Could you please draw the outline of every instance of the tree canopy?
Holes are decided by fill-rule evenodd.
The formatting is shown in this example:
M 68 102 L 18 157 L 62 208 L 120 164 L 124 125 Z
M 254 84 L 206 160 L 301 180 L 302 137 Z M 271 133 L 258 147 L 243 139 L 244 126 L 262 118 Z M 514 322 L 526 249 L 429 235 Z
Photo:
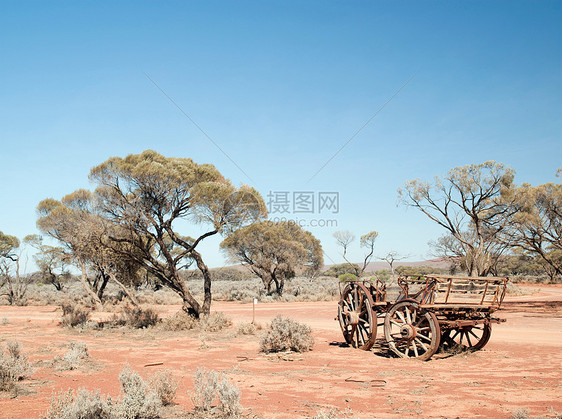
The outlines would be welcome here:
M 299 268 L 311 268 L 318 271 L 323 264 L 323 252 L 319 241 L 309 232 L 304 230 L 294 222 L 286 221 L 278 222 L 265 221 L 255 223 L 233 232 L 221 243 L 221 247 L 230 257 L 232 261 L 245 264 L 257 275 L 261 278 L 268 293 L 271 293 L 271 286 L 275 283 L 276 291 L 280 296 L 283 291 L 285 280 L 294 277 Z

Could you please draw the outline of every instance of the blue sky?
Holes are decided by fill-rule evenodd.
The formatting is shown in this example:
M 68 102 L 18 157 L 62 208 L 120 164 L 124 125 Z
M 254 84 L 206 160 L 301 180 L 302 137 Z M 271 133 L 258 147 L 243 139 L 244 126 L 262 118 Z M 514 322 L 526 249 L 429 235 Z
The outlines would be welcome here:
M 309 228 L 322 242 L 330 263 L 342 261 L 331 234 L 336 230 L 350 230 L 358 236 L 374 229 L 380 233 L 375 253 L 380 256 L 393 249 L 415 261 L 429 257 L 427 243 L 443 234 L 439 227 L 414 210 L 396 206 L 397 189 L 407 180 L 445 174 L 452 167 L 489 160 L 501 161 L 517 171 L 516 182 L 541 183 L 559 181 L 554 174 L 562 162 L 562 2 L 434 2 L 300 1 L 56 2 L 0 1 L 0 168 L 1 174 L 0 231 L 21 237 L 35 232 L 35 206 L 46 197 L 58 198 L 88 184 L 89 169 L 112 156 L 123 156 L 151 148 L 167 156 L 190 157 L 201 163 L 212 163 L 235 184 L 253 184 L 265 197 L 271 191 L 339 192 L 340 208 L 338 215 L 317 214 L 311 218 L 336 219 L 338 227 Z M 147 79 L 148 74 L 250 177 L 244 175 Z M 308 180 L 369 118 L 411 78 L 410 82 L 377 115 L 313 180 Z M 210 266 L 222 266 L 225 262 L 218 249 L 219 237 L 206 242 L 203 252 Z M 362 257 L 358 243 L 350 250 L 354 260 Z M 308 221 L 311 216 L 289 215 Z

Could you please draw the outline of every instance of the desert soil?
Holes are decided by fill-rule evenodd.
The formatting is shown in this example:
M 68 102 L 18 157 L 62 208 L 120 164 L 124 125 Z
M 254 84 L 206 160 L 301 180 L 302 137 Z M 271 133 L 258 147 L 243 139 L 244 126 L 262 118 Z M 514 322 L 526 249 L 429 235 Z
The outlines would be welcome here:
M 178 416 L 180 412 L 193 410 L 190 394 L 196 369 L 201 366 L 224 372 L 242 391 L 242 404 L 247 415 L 272 418 L 314 417 L 318 412 L 334 409 L 362 418 L 407 417 L 447 418 L 468 417 L 504 418 L 523 408 L 533 416 L 555 417 L 562 410 L 562 286 L 521 286 L 529 294 L 521 296 L 507 296 L 503 310 L 497 313 L 508 321 L 494 326 L 489 344 L 482 351 L 448 356 L 436 356 L 427 362 L 394 358 L 378 345 L 368 352 L 345 347 L 336 316 L 337 302 L 286 303 L 258 304 L 256 308 L 256 322 L 265 326 L 275 315 L 280 314 L 311 325 L 316 343 L 312 352 L 301 354 L 263 354 L 259 352 L 259 335 L 235 335 L 236 324 L 252 321 L 252 304 L 214 302 L 212 310 L 226 313 L 235 324 L 225 332 L 203 334 L 195 332 L 158 332 L 154 330 L 76 331 L 59 326 L 61 310 L 54 306 L 0 307 L 0 344 L 12 339 L 21 342 L 35 370 L 31 378 L 21 382 L 18 396 L 0 392 L 0 418 L 35 418 L 47 411 L 52 394 L 71 388 L 99 389 L 102 393 L 117 397 L 120 393 L 119 374 L 126 364 L 147 378 L 159 369 L 171 369 L 180 382 L 175 407 L 166 411 L 169 416 Z M 48 363 L 57 355 L 64 355 L 70 341 L 81 341 L 87 344 L 91 359 L 82 369 L 61 372 Z M 154 306 L 163 317 L 178 311 L 179 306 Z M 105 317 L 108 313 L 97 313 L 96 317 Z

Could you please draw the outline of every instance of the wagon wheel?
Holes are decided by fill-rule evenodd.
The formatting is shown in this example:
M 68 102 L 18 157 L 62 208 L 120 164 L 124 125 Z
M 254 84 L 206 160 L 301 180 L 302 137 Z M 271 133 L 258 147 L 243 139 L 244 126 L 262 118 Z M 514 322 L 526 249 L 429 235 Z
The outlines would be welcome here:
M 391 350 L 399 356 L 403 358 L 416 358 L 422 360 L 428 360 L 438 349 L 441 335 L 438 321 L 434 314 L 420 309 L 419 304 L 415 301 L 403 301 L 396 304 L 390 309 L 385 318 L 384 325 L 385 338 L 388 343 Z
M 372 312 L 373 302 L 370 292 L 364 285 L 356 283 L 350 283 L 345 288 L 338 306 L 338 318 L 346 342 L 359 349 L 368 350 L 373 346 L 376 338 L 376 317 Z
M 491 334 L 491 325 L 489 324 L 483 324 L 464 326 L 451 329 L 444 331 L 441 338 L 442 345 L 446 349 L 450 348 L 464 350 L 476 351 L 482 349 L 489 341 Z

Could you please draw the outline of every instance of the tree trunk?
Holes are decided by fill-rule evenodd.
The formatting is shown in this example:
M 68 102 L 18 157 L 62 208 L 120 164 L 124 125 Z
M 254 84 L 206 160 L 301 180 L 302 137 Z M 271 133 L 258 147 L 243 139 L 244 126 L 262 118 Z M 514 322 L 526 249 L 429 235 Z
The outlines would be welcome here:
M 116 278 L 115 274 L 109 274 L 110 278 L 118 285 L 127 296 L 131 302 L 135 307 L 138 307 L 139 305 L 138 301 L 132 292 L 122 283 Z
M 275 281 L 277 294 L 280 296 L 282 295 L 284 288 L 284 280 L 285 279 L 281 278 Z
M 204 299 L 203 304 L 201 307 L 199 315 L 209 315 L 212 298 L 211 285 L 212 279 L 208 268 L 204 262 L 200 254 L 197 251 L 193 250 L 189 255 L 195 260 L 197 265 L 203 276 L 204 282 Z
M 82 284 L 87 293 L 95 304 L 98 309 L 102 309 L 102 303 L 98 296 L 97 295 L 92 289 L 89 283 L 88 284 L 86 268 L 85 263 L 81 262 L 80 263 L 82 274 L 80 278 Z
M 109 275 L 102 271 L 100 271 L 101 281 L 97 290 L 97 295 L 101 302 L 102 298 L 103 300 L 103 295 L 107 284 L 109 279 Z

